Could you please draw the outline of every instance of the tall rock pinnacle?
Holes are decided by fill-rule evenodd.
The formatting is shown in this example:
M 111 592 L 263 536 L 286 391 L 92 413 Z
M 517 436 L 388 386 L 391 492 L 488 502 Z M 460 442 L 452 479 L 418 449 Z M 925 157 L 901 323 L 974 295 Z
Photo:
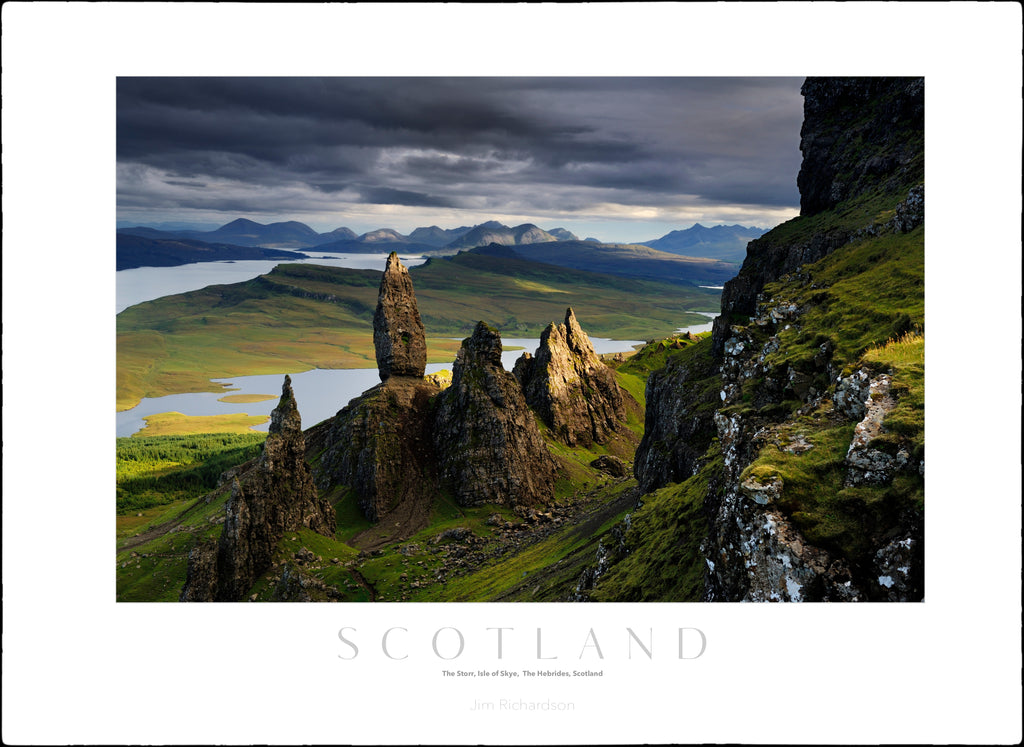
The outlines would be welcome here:
M 393 252 L 388 257 L 380 285 L 378 299 L 373 325 L 376 356 L 380 378 L 385 382 L 391 375 L 422 377 L 426 366 L 425 330 L 419 314 L 414 290 L 408 270 L 400 261 L 397 253 Z

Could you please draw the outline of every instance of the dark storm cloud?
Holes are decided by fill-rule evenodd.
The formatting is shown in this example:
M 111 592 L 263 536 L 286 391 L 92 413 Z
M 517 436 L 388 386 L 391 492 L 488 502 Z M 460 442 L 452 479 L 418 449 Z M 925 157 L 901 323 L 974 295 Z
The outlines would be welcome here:
M 454 201 L 421 193 L 382 187 L 371 187 L 359 189 L 360 194 L 363 200 L 370 203 L 388 204 L 426 207 L 459 207 Z
M 208 208 L 226 210 L 244 200 L 241 193 L 259 190 L 259 203 L 272 205 L 274 192 L 282 192 L 282 204 L 299 201 L 302 189 L 311 195 L 346 194 L 348 201 L 429 207 L 459 207 L 471 196 L 474 207 L 529 202 L 529 185 L 539 185 L 537 201 L 559 200 L 559 184 L 582 200 L 583 188 L 601 191 L 603 201 L 631 205 L 665 205 L 685 199 L 778 207 L 798 204 L 795 182 L 802 105 L 798 79 L 644 78 L 120 78 L 117 85 L 117 143 L 120 203 L 141 204 L 148 193 L 161 202 L 192 203 L 198 182 L 209 183 Z

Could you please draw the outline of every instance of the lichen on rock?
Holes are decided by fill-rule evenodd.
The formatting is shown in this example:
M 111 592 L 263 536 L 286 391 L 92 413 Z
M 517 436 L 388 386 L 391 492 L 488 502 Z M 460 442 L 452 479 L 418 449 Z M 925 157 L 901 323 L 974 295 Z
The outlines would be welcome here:
M 883 419 L 896 407 L 896 400 L 891 394 L 891 377 L 885 373 L 870 381 L 869 394 L 864 403 L 864 417 L 857 425 L 845 459 L 847 469 L 846 486 L 869 485 L 882 485 L 891 481 L 896 463 L 894 456 L 874 447 L 873 443 L 884 433 Z

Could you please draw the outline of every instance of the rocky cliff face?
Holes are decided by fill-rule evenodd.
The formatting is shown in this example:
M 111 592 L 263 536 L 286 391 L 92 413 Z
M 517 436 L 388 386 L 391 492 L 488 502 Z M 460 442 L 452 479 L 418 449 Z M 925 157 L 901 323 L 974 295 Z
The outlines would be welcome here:
M 620 427 L 625 417 L 624 397 L 611 370 L 598 358 L 589 339 L 570 308 L 566 311 L 565 323 L 558 325 L 551 324 L 543 331 L 535 357 L 525 352 L 515 364 L 514 374 L 521 384 L 527 402 L 539 415 L 554 437 L 570 446 L 580 445 L 588 447 L 594 443 L 606 443 Z
M 181 601 L 238 601 L 270 565 L 274 549 L 284 532 L 304 527 L 328 536 L 334 536 L 335 514 L 330 504 L 318 496 L 305 457 L 306 448 L 299 414 L 291 387 L 290 377 L 286 375 L 279 404 L 272 413 L 269 433 L 260 456 L 250 468 L 233 478 L 222 534 L 218 543 L 201 546 L 190 552 L 186 583 L 181 595 Z
M 802 165 L 797 179 L 801 195 L 801 217 L 809 217 L 835 208 L 841 201 L 848 204 L 860 200 L 877 208 L 902 200 L 910 207 L 909 221 L 897 217 L 892 227 L 905 233 L 923 221 L 924 111 L 924 84 L 921 78 L 808 78 L 803 87 L 805 119 L 801 130 Z M 713 337 L 715 354 L 720 357 L 731 319 L 738 315 L 749 316 L 754 313 L 757 297 L 765 285 L 825 256 L 871 232 L 877 233 L 887 221 L 878 221 L 870 208 L 860 212 L 850 210 L 846 220 L 823 221 L 818 231 L 790 232 L 783 226 L 750 243 L 739 275 L 725 284 L 722 296 L 722 315 L 714 321 Z M 909 190 L 917 186 L 919 195 Z
M 512 505 L 534 505 L 549 502 L 553 496 L 555 462 L 548 452 L 517 380 L 501 366 L 501 334 L 480 321 L 471 337 L 464 340 L 456 359 L 451 386 L 441 395 L 434 424 L 434 441 L 439 460 L 442 481 L 453 491 L 458 502 L 466 506 L 488 503 Z
M 391 375 L 422 377 L 425 371 L 426 357 L 425 330 L 419 314 L 412 282 L 407 269 L 402 265 L 397 254 L 393 251 L 388 257 L 380 285 L 377 305 L 373 323 L 374 339 L 379 374 L 382 381 L 386 381 Z
M 716 366 L 705 344 L 704 349 L 694 348 L 687 355 L 671 359 L 664 368 L 651 373 L 646 384 L 646 409 L 644 434 L 634 459 L 634 473 L 642 489 L 650 491 L 673 482 L 680 482 L 696 474 L 701 459 L 716 436 L 713 415 L 721 400 Z
M 796 181 L 801 194 L 801 216 L 812 216 L 877 188 L 892 193 L 923 180 L 924 81 L 920 78 L 807 78 L 801 90 L 805 102 L 800 148 L 804 158 Z
M 919 600 L 923 593 L 923 430 L 893 415 L 902 402 L 912 408 L 913 365 L 894 368 L 861 357 L 866 348 L 923 328 L 923 82 L 919 79 L 809 79 L 805 85 L 804 159 L 799 178 L 803 216 L 751 242 L 740 274 L 726 285 L 711 342 L 676 360 L 648 380 L 646 432 L 635 462 L 636 475 L 645 491 L 694 478 L 712 444 L 723 464 L 703 502 L 708 531 L 701 548 L 705 563 L 705 601 Z

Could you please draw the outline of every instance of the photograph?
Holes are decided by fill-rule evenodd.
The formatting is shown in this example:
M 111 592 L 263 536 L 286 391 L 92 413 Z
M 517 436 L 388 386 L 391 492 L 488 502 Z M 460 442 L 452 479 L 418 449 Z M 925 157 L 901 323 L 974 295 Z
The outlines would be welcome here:
M 121 601 L 323 601 L 548 602 L 921 601 L 924 592 L 925 338 L 924 79 L 899 77 L 239 78 L 119 78 L 117 82 L 117 599 Z

